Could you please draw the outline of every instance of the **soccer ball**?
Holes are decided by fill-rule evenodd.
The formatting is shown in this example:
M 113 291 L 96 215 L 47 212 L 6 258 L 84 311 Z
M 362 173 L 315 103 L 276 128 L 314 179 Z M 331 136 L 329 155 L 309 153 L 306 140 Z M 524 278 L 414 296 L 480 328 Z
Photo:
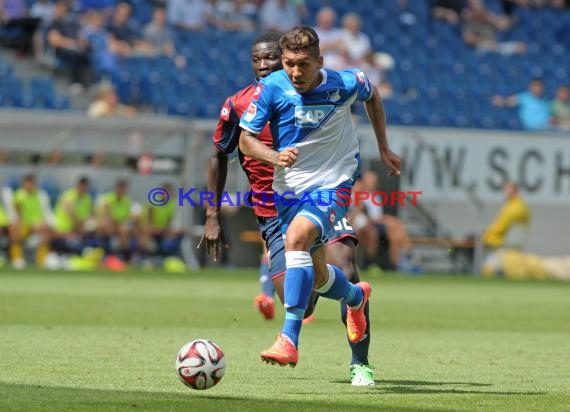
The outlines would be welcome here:
M 184 384 L 194 389 L 201 390 L 210 388 L 218 383 L 224 375 L 226 364 L 225 355 L 219 346 L 210 340 L 200 339 L 186 343 L 180 350 L 175 364 L 177 375 Z

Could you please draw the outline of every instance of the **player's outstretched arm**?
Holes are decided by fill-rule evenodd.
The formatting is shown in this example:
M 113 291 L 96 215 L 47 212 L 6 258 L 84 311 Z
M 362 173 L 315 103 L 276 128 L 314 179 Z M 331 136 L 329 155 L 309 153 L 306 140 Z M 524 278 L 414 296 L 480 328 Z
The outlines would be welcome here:
M 226 183 L 228 158 L 227 154 L 221 151 L 217 150 L 210 158 L 208 166 L 208 191 L 215 194 L 211 205 L 208 205 L 206 211 L 206 220 L 203 235 L 198 246 L 199 248 L 204 241 L 208 255 L 212 256 L 214 261 L 217 261 L 219 253 L 222 248 L 228 248 L 220 218 L 220 199 Z
M 257 135 L 247 130 L 243 130 L 240 136 L 240 141 L 239 146 L 241 151 L 246 155 L 264 163 L 282 167 L 291 167 L 296 161 L 298 153 L 298 149 L 294 148 L 285 148 L 282 152 L 278 152 L 272 149 L 257 139 Z
M 383 103 L 377 90 L 374 87 L 372 97 L 364 103 L 368 116 L 373 128 L 378 144 L 381 159 L 388 169 L 388 176 L 393 176 L 400 175 L 401 167 L 401 161 L 400 157 L 391 151 L 388 144 L 386 133 L 386 118 Z

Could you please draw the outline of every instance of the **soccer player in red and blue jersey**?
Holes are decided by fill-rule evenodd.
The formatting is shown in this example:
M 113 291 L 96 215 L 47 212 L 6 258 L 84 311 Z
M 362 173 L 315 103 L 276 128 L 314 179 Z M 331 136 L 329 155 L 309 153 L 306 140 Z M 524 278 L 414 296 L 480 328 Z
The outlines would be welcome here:
M 280 35 L 276 33 L 267 33 L 256 38 L 252 46 L 252 65 L 257 80 L 227 99 L 222 107 L 217 128 L 212 139 L 216 149 L 210 160 L 208 171 L 208 190 L 215 193 L 214 206 L 207 207 L 205 228 L 203 238 L 208 252 L 216 261 L 220 248 L 227 247 L 220 219 L 220 207 L 219 203 L 225 184 L 227 171 L 228 155 L 237 148 L 241 131 L 239 124 L 240 118 L 245 112 L 257 88 L 260 79 L 281 68 L 281 50 L 279 46 Z M 250 200 L 253 204 L 263 238 L 270 256 L 268 284 L 263 285 L 264 295 L 255 299 L 260 308 L 268 308 L 260 303 L 271 305 L 271 314 L 273 307 L 273 289 L 269 286 L 273 284 L 280 299 L 284 303 L 283 284 L 286 266 L 284 243 L 277 216 L 272 187 L 273 181 L 273 167 L 262 163 L 244 155 L 239 152 L 240 162 L 249 180 L 253 194 Z M 349 280 L 353 283 L 359 282 L 355 259 L 355 250 L 357 238 L 348 220 L 342 219 L 335 227 L 335 234 L 328 243 L 327 261 L 342 268 Z M 372 369 L 367 361 L 370 342 L 370 330 L 368 326 L 365 336 L 358 342 L 349 342 L 352 352 L 350 371 L 351 383 L 356 386 L 375 385 Z M 272 138 L 269 128 L 265 127 L 257 137 L 265 144 L 272 147 Z M 313 294 L 304 315 L 308 316 L 312 313 L 317 295 Z M 341 304 L 341 317 L 346 324 L 346 305 Z M 368 303 L 364 309 L 368 319 Z

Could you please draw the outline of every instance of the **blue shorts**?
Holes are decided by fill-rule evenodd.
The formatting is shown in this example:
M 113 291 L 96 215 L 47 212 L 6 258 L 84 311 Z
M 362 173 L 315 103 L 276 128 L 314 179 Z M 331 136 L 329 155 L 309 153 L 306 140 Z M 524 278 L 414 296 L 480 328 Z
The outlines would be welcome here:
M 269 272 L 272 279 L 284 274 L 286 269 L 285 254 L 285 246 L 282 234 L 280 228 L 278 217 L 259 217 L 257 218 L 261 235 L 265 243 L 268 253 Z
M 304 194 L 301 198 L 289 199 L 280 198 L 276 203 L 281 231 L 283 235 L 285 235 L 289 225 L 296 216 L 303 216 L 307 218 L 314 224 L 318 231 L 318 237 L 314 244 L 312 251 L 326 244 L 334 235 L 334 227 L 336 223 L 344 218 L 348 208 L 348 204 L 342 202 L 346 200 L 339 198 L 339 188 L 333 188 L 331 189 L 318 189 Z M 349 186 L 344 189 L 350 191 Z
M 265 243 L 268 253 L 269 272 L 272 279 L 280 276 L 284 274 L 286 270 L 285 251 L 285 245 L 283 236 L 280 227 L 278 217 L 259 217 L 257 218 L 262 238 Z M 329 243 L 333 243 L 345 238 L 352 238 L 357 245 L 358 237 L 347 219 L 348 218 L 344 218 L 336 224 L 334 228 L 334 232 Z

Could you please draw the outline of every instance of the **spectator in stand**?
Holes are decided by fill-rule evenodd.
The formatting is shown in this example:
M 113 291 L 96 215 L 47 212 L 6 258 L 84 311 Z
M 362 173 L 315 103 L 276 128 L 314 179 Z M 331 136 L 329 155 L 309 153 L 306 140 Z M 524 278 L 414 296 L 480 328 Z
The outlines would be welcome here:
M 503 16 L 496 15 L 488 10 L 485 6 L 482 0 L 469 0 L 468 5 L 464 12 L 464 16 L 465 22 L 463 28 L 463 36 L 465 43 L 481 52 L 495 52 L 506 55 L 526 53 L 527 47 L 525 43 L 520 41 L 502 42 L 497 42 L 497 37 L 500 32 L 507 30 L 510 26 L 510 20 Z
M 126 57 L 133 55 L 141 55 L 152 54 L 152 46 L 141 38 L 139 30 L 135 23 L 129 20 L 131 15 L 132 9 L 128 3 L 120 2 L 116 7 L 111 20 L 107 26 L 107 31 L 109 34 L 109 38 L 111 49 L 117 52 L 118 55 Z
M 346 59 L 347 53 L 346 45 L 343 38 L 343 34 L 340 28 L 335 27 L 337 16 L 335 11 L 329 7 L 322 7 L 319 11 L 316 17 L 316 27 L 314 28 L 320 40 L 320 47 L 321 53 L 324 59 L 324 66 L 336 70 L 344 70 L 348 65 Z
M 208 17 L 208 6 L 205 0 L 171 0 L 168 4 L 167 15 L 168 13 L 168 22 L 177 29 L 192 31 L 202 31 L 206 25 Z
M 257 25 L 255 21 L 252 17 L 257 12 L 252 10 L 252 6 L 257 7 L 246 0 L 223 0 L 211 2 L 212 8 L 211 13 L 214 26 L 222 30 L 251 32 L 256 30 Z
M 89 66 L 88 42 L 80 36 L 80 24 L 69 16 L 67 6 L 64 1 L 57 1 L 55 8 L 55 17 L 47 32 L 47 43 L 55 52 L 55 56 L 64 63 L 69 72 L 70 78 L 72 85 L 70 92 L 77 94 L 81 93 L 84 87 L 89 85 L 91 81 L 90 64 Z
M 350 66 L 356 66 L 360 67 L 362 63 L 366 60 L 368 55 L 373 52 L 369 36 L 361 31 L 361 18 L 355 13 L 349 13 L 344 16 L 343 21 L 342 39 L 343 39 L 347 53 L 348 60 L 347 64 Z
M 442 19 L 451 24 L 459 24 L 461 21 L 462 12 L 466 5 L 466 0 L 436 0 L 433 5 L 431 11 L 433 17 L 438 19 Z
M 93 9 L 85 12 L 83 20 L 83 26 L 81 32 L 81 37 L 89 44 L 90 58 L 91 65 L 100 77 L 108 74 L 114 72 L 117 62 L 117 56 L 110 48 L 109 36 L 105 28 L 105 19 L 103 13 Z
M 25 1 L 23 0 L 0 0 L 0 36 L 5 44 L 17 48 L 21 52 L 27 54 L 33 49 L 33 39 L 35 31 L 40 23 L 40 19 L 32 16 L 29 16 Z
M 556 95 L 556 99 L 552 102 L 551 109 L 551 124 L 557 129 L 565 131 L 570 131 L 570 88 L 567 86 L 560 86 L 557 90 Z
M 86 114 L 91 118 L 114 117 L 133 117 L 136 113 L 136 109 L 133 107 L 120 104 L 117 94 L 113 86 L 107 83 L 103 83 L 97 88 L 96 99 L 89 107 Z
M 42 26 L 46 26 L 50 24 L 53 20 L 55 16 L 55 5 L 48 0 L 37 0 L 32 6 L 30 10 L 30 16 L 36 18 L 40 18 Z
M 374 52 L 371 45 L 370 38 L 366 34 L 361 31 L 361 19 L 356 13 L 347 13 L 343 19 L 343 28 L 341 36 L 346 52 L 346 61 L 347 67 L 360 67 L 367 75 L 372 83 L 378 90 L 380 94 L 383 98 L 389 98 L 392 94 L 392 87 L 385 75 L 385 70 L 391 66 L 383 66 L 383 62 L 391 59 L 393 67 L 393 58 L 385 53 L 378 54 Z
M 176 55 L 176 52 L 172 38 L 172 34 L 166 23 L 166 10 L 162 7 L 158 7 L 154 9 L 152 19 L 143 29 L 143 38 L 152 48 L 155 54 L 167 56 L 173 59 L 176 63 L 177 67 L 181 68 L 185 66 L 186 62 L 184 57 L 180 55 Z
M 270 31 L 285 32 L 297 25 L 301 24 L 301 17 L 305 12 L 304 0 L 266 0 L 261 7 L 260 12 L 260 25 L 262 31 Z
M 30 15 L 31 17 L 40 19 L 39 27 L 34 34 L 33 43 L 34 41 L 34 53 L 36 60 L 41 62 L 44 54 L 44 43 L 46 36 L 47 29 L 55 18 L 55 5 L 48 0 L 37 0 L 32 6 L 30 10 Z
M 535 79 L 529 83 L 528 90 L 508 97 L 501 96 L 497 95 L 492 97 L 492 104 L 497 107 L 519 107 L 519 118 L 524 128 L 528 130 L 539 130 L 549 128 L 550 112 L 550 105 L 548 101 L 543 98 L 544 90 L 544 85 L 541 80 Z

